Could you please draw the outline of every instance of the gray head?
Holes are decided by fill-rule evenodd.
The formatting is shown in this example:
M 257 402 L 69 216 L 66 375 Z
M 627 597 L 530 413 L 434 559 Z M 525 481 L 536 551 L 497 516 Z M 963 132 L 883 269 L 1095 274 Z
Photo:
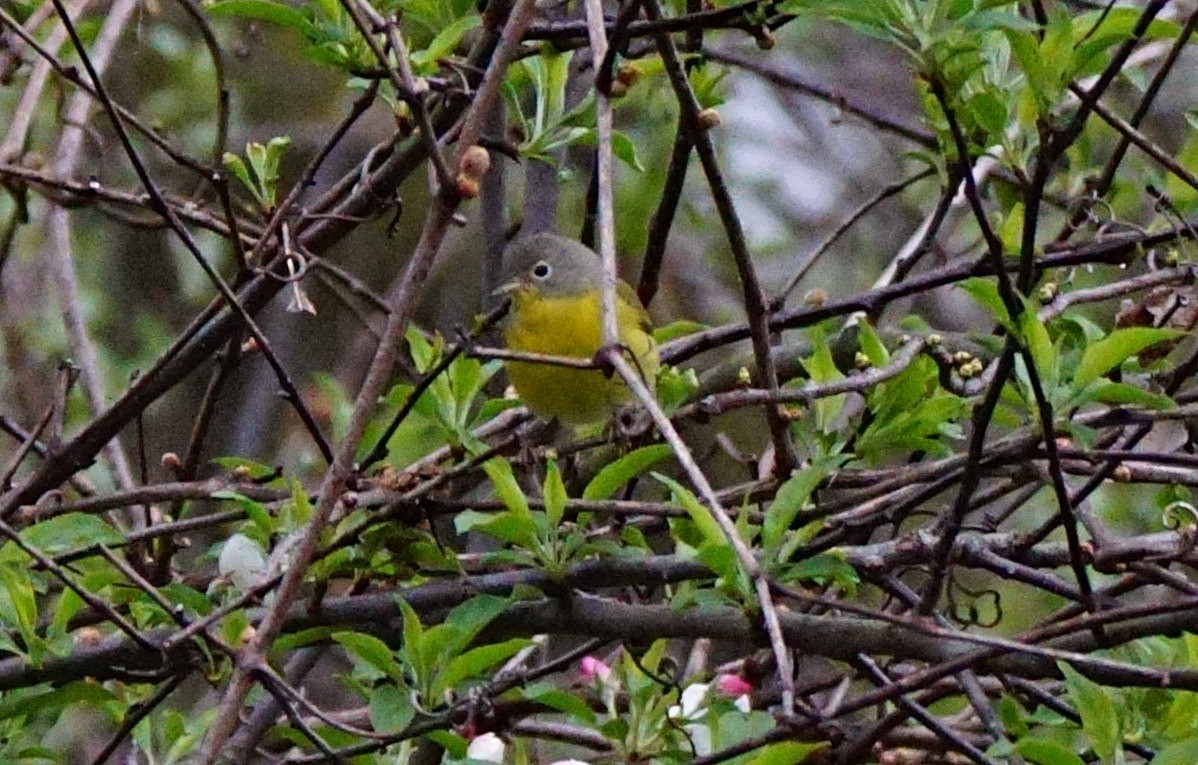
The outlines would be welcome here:
M 497 292 L 506 293 L 523 288 L 534 288 L 545 294 L 557 296 L 575 294 L 600 287 L 603 279 L 602 261 L 595 252 L 576 241 L 550 233 L 541 233 L 514 241 L 507 248 L 504 255 L 504 268 L 501 286 Z

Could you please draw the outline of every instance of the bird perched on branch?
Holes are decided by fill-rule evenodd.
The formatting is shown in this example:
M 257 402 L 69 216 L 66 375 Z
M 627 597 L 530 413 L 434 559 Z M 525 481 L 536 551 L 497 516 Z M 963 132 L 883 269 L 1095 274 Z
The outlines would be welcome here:
M 511 307 L 502 333 L 506 347 L 513 351 L 592 360 L 603 346 L 602 316 L 603 268 L 599 255 L 578 242 L 552 234 L 539 234 L 514 241 L 505 251 L 503 281 L 496 293 L 511 296 Z M 574 425 L 599 422 L 615 416 L 622 405 L 633 403 L 634 395 L 619 375 L 603 369 L 581 369 L 527 361 L 511 361 L 506 365 L 513 385 L 529 409 L 543 418 Z M 620 280 L 616 286 L 616 320 L 619 344 L 651 392 L 660 364 L 650 318 L 630 285 Z

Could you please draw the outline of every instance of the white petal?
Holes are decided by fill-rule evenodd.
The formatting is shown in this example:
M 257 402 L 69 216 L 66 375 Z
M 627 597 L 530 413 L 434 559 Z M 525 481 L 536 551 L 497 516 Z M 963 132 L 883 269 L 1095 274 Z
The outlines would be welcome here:
M 680 700 L 682 717 L 689 719 L 700 717 L 706 712 L 706 699 L 710 685 L 703 683 L 695 683 L 683 690 Z
M 691 724 L 684 727 L 689 734 L 695 749 L 696 755 L 701 757 L 711 754 L 712 748 L 711 734 L 709 728 L 703 724 Z
M 471 740 L 467 749 L 467 757 L 474 759 L 502 764 L 505 750 L 505 744 L 496 734 L 489 732 L 478 736 Z
M 257 583 L 267 567 L 267 561 L 265 553 L 259 544 L 244 534 L 236 533 L 228 538 L 222 547 L 218 560 L 218 572 L 230 580 L 235 588 L 242 592 L 249 590 Z

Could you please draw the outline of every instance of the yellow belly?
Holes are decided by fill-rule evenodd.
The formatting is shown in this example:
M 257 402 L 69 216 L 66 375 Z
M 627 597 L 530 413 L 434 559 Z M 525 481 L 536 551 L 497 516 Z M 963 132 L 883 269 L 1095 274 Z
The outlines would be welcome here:
M 505 345 L 512 350 L 591 360 L 602 345 L 600 298 L 598 294 L 577 296 L 545 298 L 531 292 L 513 294 L 513 307 L 504 331 Z M 511 381 L 527 406 L 539 416 L 572 424 L 582 424 L 600 421 L 610 417 L 615 407 L 632 399 L 632 393 L 617 375 L 608 376 L 599 370 L 584 370 L 527 362 L 510 362 L 507 366 Z M 631 357 L 651 391 L 659 363 L 655 344 L 647 329 L 643 310 L 618 298 L 617 317 L 620 343 L 632 352 Z

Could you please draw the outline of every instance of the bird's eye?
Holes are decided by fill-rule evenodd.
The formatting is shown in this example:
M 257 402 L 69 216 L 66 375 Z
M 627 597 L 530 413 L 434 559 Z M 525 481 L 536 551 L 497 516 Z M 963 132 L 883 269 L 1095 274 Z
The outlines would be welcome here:
M 532 269 L 532 273 L 535 278 L 543 280 L 549 276 L 551 272 L 551 267 L 546 261 L 540 261 L 534 265 Z

